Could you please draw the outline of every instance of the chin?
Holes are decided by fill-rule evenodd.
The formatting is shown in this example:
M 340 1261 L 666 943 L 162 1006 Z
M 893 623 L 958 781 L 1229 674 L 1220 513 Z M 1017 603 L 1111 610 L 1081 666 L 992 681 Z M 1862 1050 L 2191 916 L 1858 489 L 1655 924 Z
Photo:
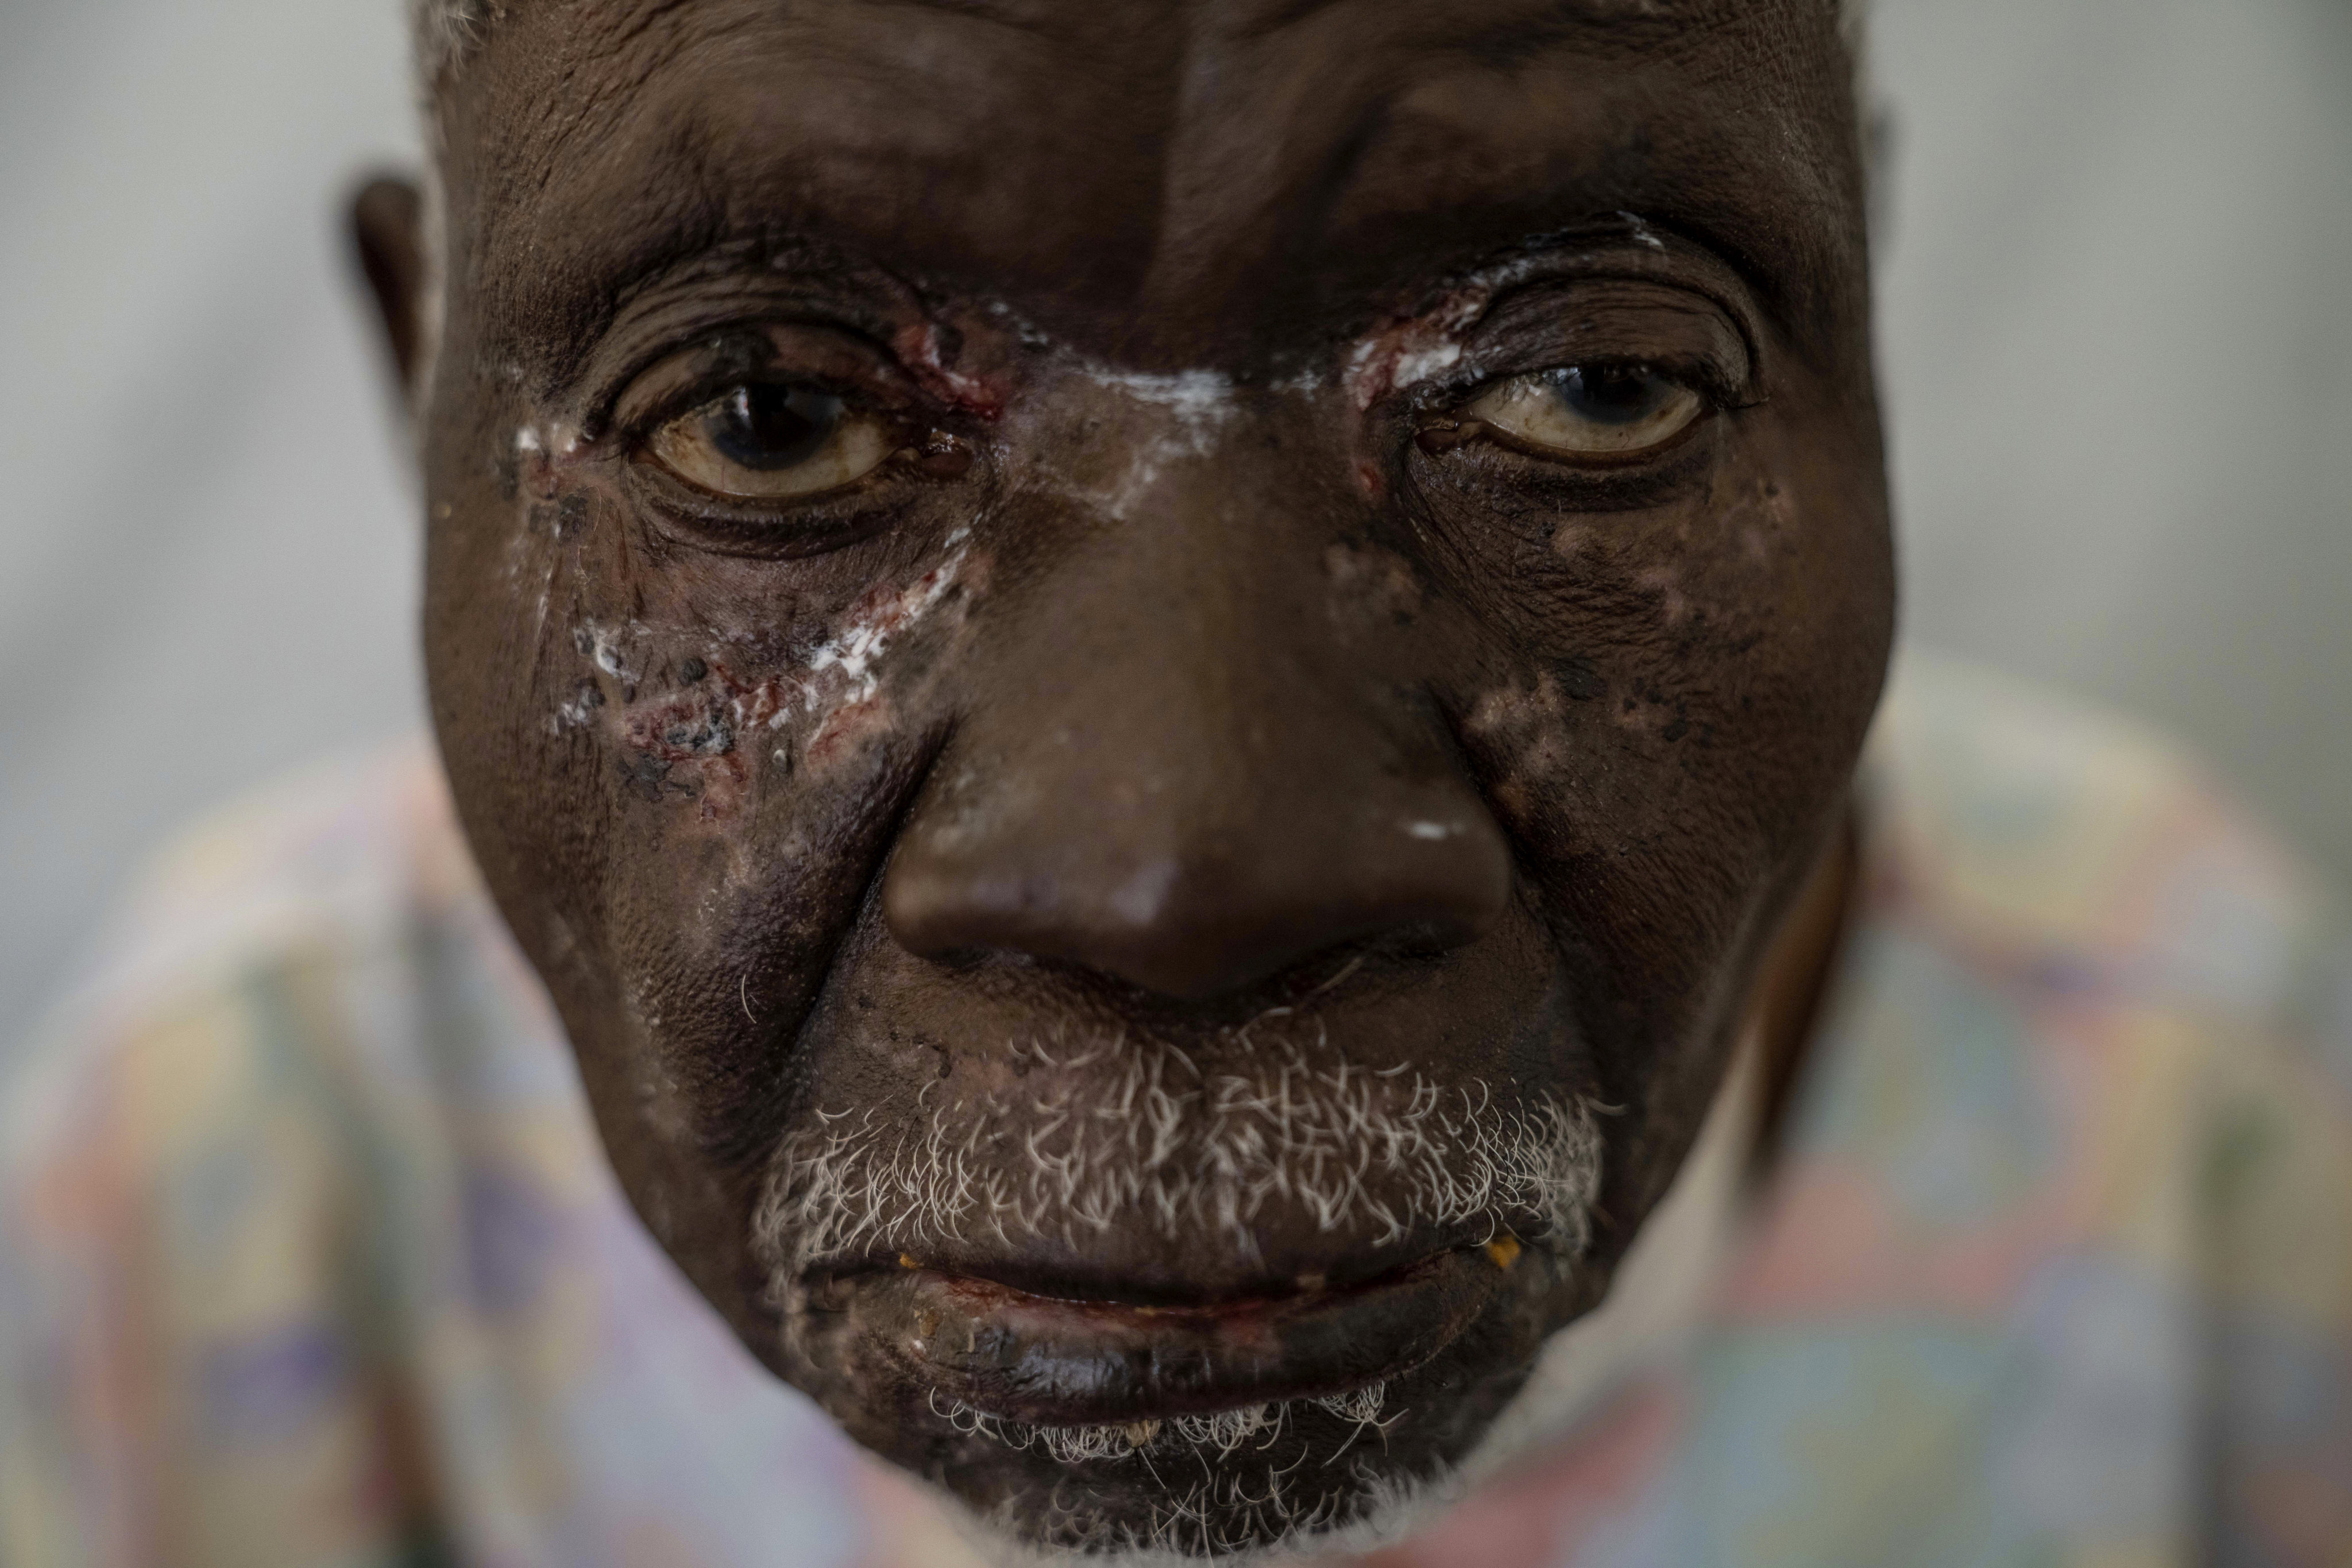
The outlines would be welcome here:
M 883 1455 L 942 1491 L 964 1531 L 992 1562 L 1006 1565 L 1085 1559 L 1142 1563 L 1202 1561 L 1271 1562 L 1335 1552 L 1360 1552 L 1402 1538 L 1456 1498 L 1481 1464 L 1480 1442 L 1526 1377 L 1528 1358 L 1512 1352 L 1503 1366 L 1479 1365 L 1504 1346 L 1482 1345 L 1483 1355 L 1452 1356 L 1341 1394 L 1276 1401 L 1116 1425 L 1037 1425 L 1003 1420 L 944 1400 L 938 1406 L 943 1427 L 916 1434 L 860 1409 L 846 1423 Z
M 1454 1493 L 1465 1462 L 1525 1381 L 1548 1334 L 1601 1293 L 1589 1242 L 1603 1145 L 1590 1102 L 1541 1096 L 1507 1105 L 1472 1081 L 1440 1089 L 1415 1075 L 1363 1073 L 1339 1059 L 1263 1051 L 1219 1090 L 1170 1094 L 1167 1064 L 1131 1049 L 1116 1070 L 1063 1074 L 1053 1105 L 953 1102 L 898 1126 L 833 1111 L 782 1142 L 753 1227 L 782 1370 L 863 1445 L 945 1492 L 1000 1560 L 1265 1558 L 1386 1539 Z

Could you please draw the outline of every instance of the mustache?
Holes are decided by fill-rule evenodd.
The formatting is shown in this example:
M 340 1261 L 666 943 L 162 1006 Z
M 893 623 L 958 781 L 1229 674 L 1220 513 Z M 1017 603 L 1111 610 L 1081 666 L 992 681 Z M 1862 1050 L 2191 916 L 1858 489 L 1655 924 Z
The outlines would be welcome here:
M 1011 1047 L 1036 1068 L 1015 1091 L 932 1105 L 918 1129 L 877 1123 L 875 1110 L 816 1110 L 816 1126 L 786 1135 L 773 1155 L 754 1223 L 754 1247 L 780 1292 L 818 1268 L 947 1244 L 1052 1239 L 1075 1247 L 1090 1236 L 1139 1226 L 1171 1242 L 1214 1236 L 1254 1259 L 1261 1226 L 1305 1227 L 1378 1248 L 1422 1233 L 1506 1232 L 1573 1258 L 1587 1247 L 1602 1165 L 1595 1101 L 1545 1093 L 1506 1104 L 1477 1079 L 1445 1086 L 1407 1065 L 1375 1070 L 1351 1064 L 1319 1028 L 1310 1040 L 1252 1041 L 1209 1069 L 1180 1045 L 1119 1037 L 1061 1054 L 1036 1041 Z

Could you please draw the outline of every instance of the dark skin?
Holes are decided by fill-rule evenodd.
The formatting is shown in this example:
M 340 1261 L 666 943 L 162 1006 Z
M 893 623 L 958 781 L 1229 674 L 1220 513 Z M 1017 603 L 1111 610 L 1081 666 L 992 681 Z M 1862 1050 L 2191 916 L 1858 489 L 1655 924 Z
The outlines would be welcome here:
M 516 6 L 444 90 L 446 321 L 420 405 L 430 518 L 426 645 L 436 720 L 465 826 L 495 896 L 560 1008 L 614 1168 L 651 1229 L 752 1351 L 867 1444 L 1036 1539 L 1243 1546 L 1282 1531 L 1264 1479 L 1323 1524 L 1465 1453 L 1517 1387 L 1546 1336 L 1591 1308 L 1685 1153 L 1745 1026 L 1789 1075 L 1832 951 L 1847 880 L 1846 790 L 1885 670 L 1894 605 L 1849 60 L 1818 0 L 1501 5 L 1469 15 L 1386 0 L 1305 5 L 540 0 Z M 898 1210 L 817 1256 L 755 1215 L 831 1127 L 911 1148 L 954 1107 L 1000 1107 L 980 1165 L 1019 1182 L 1023 1120 L 1053 1148 L 1052 1094 L 1098 1107 L 1121 1071 L 1146 1058 L 1258 1085 L 1278 1052 L 1507 1117 L 1559 1103 L 1604 1107 L 1587 1240 L 1526 1204 L 1391 1224 L 1271 1196 L 1241 1221 L 920 1226 Z M 998 1421 L 1130 1431 L 1274 1399 L 1303 1413 L 1260 1447 L 1190 1464 L 1215 1483 L 1174 1523 L 1154 1450 L 1072 1459 L 948 1418 L 940 1393 Z M 426 267 L 414 195 L 381 184 L 361 198 L 358 229 L 405 380 L 425 374 Z M 1397 1419 L 1346 1467 L 1330 1461 L 1351 1429 L 1312 1405 L 1375 1379 Z M 1373 1168 L 1360 1194 L 1412 1215 L 1404 1174 Z

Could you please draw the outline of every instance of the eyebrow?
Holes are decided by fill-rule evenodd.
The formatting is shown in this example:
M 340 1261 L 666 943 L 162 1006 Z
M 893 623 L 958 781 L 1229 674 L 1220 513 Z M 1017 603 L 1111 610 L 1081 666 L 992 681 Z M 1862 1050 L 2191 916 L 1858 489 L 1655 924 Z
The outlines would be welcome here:
M 1438 99 L 1434 116 L 1412 110 L 1374 78 L 1332 89 L 1363 93 L 1354 130 L 1337 137 L 1319 181 L 1325 199 L 1306 198 L 1297 230 L 1268 244 L 1262 324 L 1234 323 L 1274 343 L 1276 323 L 1317 319 L 1429 286 L 1622 210 L 1634 212 L 1715 254 L 1747 283 L 1763 314 L 1806 335 L 1823 320 L 1801 271 L 1830 237 L 1776 220 L 1790 181 L 1822 177 L 1829 158 L 1792 171 L 1772 139 L 1742 135 L 1735 103 L 1705 139 L 1725 153 L 1696 181 L 1674 159 L 1614 159 L 1606 148 L 1524 172 L 1535 177 L 1433 185 L 1412 172 L 1432 148 L 1473 157 L 1485 114 L 1475 95 Z M 976 197 L 989 184 L 949 179 L 887 192 L 897 210 L 876 214 L 842 202 L 837 179 L 873 153 L 866 138 L 835 146 L 825 127 L 788 147 L 741 123 L 710 120 L 703 94 L 673 90 L 631 98 L 656 117 L 626 131 L 610 121 L 603 128 L 672 155 L 660 179 L 625 195 L 608 185 L 583 206 L 569 166 L 603 161 L 550 142 L 530 200 L 489 223 L 491 244 L 515 238 L 540 258 L 510 279 L 524 316 L 586 334 L 640 288 L 680 266 L 735 245 L 774 261 L 781 247 L 861 258 L 881 274 L 1001 294 L 1016 304 L 1041 283 L 1035 236 L 992 234 L 975 249 L 940 194 L 968 184 Z M 1484 26 L 1445 31 L 1443 48 L 1474 77 L 1482 68 L 1514 76 L 1538 57 L 1564 47 L 1601 57 L 1647 52 L 1614 28 L 1587 45 L 1593 12 L 1584 0 L 1523 0 L 1496 6 Z M 1116 310 L 1126 289 L 1143 299 L 1148 279 L 1119 268 L 1156 263 L 1160 207 L 1125 247 L 1107 234 L 1087 274 L 1048 289 Z M 1051 47 L 1024 0 L 866 0 L 869 16 L 908 8 L 963 19 L 1018 49 L 1017 36 Z M 1352 27 L 1336 10 L 1363 0 L 1283 0 L 1260 18 Z M 1311 248 L 1325 260 L 1286 278 L 1284 259 Z M 797 70 L 816 65 L 797 45 L 777 55 Z M 931 142 L 961 156 L 963 146 L 931 124 Z M 1398 37 L 1383 47 L 1418 50 L 1433 40 Z M 1313 50 L 1318 28 L 1286 47 Z M 937 242 L 912 253 L 903 247 L 910 236 Z M 1643 125 L 1628 119 L 1624 134 L 1639 138 Z M 1540 111 L 1540 93 L 1521 112 Z

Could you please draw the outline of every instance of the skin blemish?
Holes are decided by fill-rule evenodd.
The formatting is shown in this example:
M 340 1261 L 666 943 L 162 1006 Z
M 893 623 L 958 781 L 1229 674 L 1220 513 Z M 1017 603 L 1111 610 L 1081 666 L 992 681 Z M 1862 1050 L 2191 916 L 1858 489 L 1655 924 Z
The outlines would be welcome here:
M 1509 686 L 1486 692 L 1475 705 L 1464 727 L 1466 736 L 1492 749 L 1502 772 L 1492 795 L 1507 819 L 1517 825 L 1555 808 L 1561 793 L 1578 786 L 1579 751 L 1573 744 L 1570 703 L 1585 700 L 1570 693 L 1570 679 L 1580 688 L 1580 669 L 1589 674 L 1589 668 L 1572 662 L 1566 679 L 1549 669 L 1539 673 L 1531 689 Z
M 1796 522 L 1796 509 L 1789 493 L 1779 482 L 1768 478 L 1759 479 L 1727 517 L 1727 522 L 1737 521 L 1738 533 L 1746 557 L 1751 564 L 1768 564 L 1773 556 L 1775 545 L 1789 537 Z
M 1667 626 L 1678 626 L 1689 617 L 1690 607 L 1681 586 L 1680 575 L 1675 569 L 1663 567 L 1643 571 L 1636 580 L 1642 588 L 1657 598 L 1661 618 Z
M 736 751 L 737 731 L 732 704 L 715 701 L 709 690 L 692 689 L 628 706 L 620 718 L 623 740 L 637 757 L 632 780 L 646 777 L 649 764 L 659 769 L 650 798 L 658 798 L 662 788 L 696 798 L 706 820 L 731 815 L 749 788 L 748 770 Z
M 623 766 L 632 784 L 649 800 L 676 795 L 695 799 L 705 820 L 732 817 L 749 795 L 758 749 L 744 749 L 746 737 L 782 731 L 806 715 L 817 715 L 804 743 L 787 731 L 764 749 L 778 773 L 789 775 L 801 762 L 820 765 L 853 752 L 890 722 L 895 710 L 880 690 L 882 658 L 891 645 L 948 599 L 970 574 L 968 531 L 958 531 L 950 555 L 912 584 L 872 592 L 797 669 L 756 679 L 740 675 L 720 659 L 690 655 L 677 665 L 679 688 L 641 701 L 627 694 L 614 721 L 615 739 L 635 759 Z M 606 628 L 588 626 L 575 639 L 583 653 L 604 677 L 634 681 L 637 678 L 623 638 Z M 558 724 L 585 724 L 603 700 L 602 689 L 592 682 L 558 712 Z
M 1391 551 L 1336 542 L 1326 548 L 1324 564 L 1331 590 L 1331 606 L 1335 620 L 1364 628 L 1410 626 L 1423 610 L 1425 597 L 1422 581 L 1403 558 Z
M 1165 374 L 1118 371 L 1084 360 L 1075 366 L 1076 375 L 1119 398 L 1114 424 L 1092 444 L 1101 452 L 1124 452 L 1125 462 L 1090 483 L 1058 482 L 1055 487 L 1120 521 L 1127 521 L 1171 465 L 1210 457 L 1221 431 L 1242 412 L 1234 382 L 1220 372 L 1194 370 Z
M 1631 238 L 1636 243 L 1653 250 L 1663 252 L 1666 247 L 1640 216 L 1621 209 L 1616 216 L 1625 223 Z
M 1342 381 L 1358 410 L 1368 409 L 1391 393 L 1444 374 L 1461 363 L 1464 336 L 1507 279 L 1500 271 L 1493 277 L 1478 279 L 1447 295 L 1434 309 L 1414 317 L 1395 320 L 1359 340 L 1346 359 Z
M 573 636 L 576 650 L 603 673 L 621 681 L 634 683 L 637 678 L 628 662 L 622 645 L 622 633 L 591 623 L 578 628 Z
M 926 321 L 908 326 L 898 332 L 891 344 L 904 365 L 926 391 L 963 410 L 991 422 L 1002 416 L 1007 398 L 1003 387 L 989 379 L 959 371 L 953 367 L 961 347 L 961 335 L 935 322 Z
M 839 706 L 827 714 L 809 739 L 803 755 L 810 766 L 823 766 L 836 761 L 855 751 L 860 742 L 887 730 L 895 712 L 886 695 L 877 694 Z
M 895 639 L 919 624 L 956 588 L 970 555 L 969 529 L 961 529 L 950 538 L 950 554 L 913 584 L 895 591 L 878 589 L 863 600 L 845 626 L 810 656 L 806 667 L 811 684 L 806 685 L 805 705 L 813 710 L 823 698 L 814 682 L 835 671 L 847 689 L 846 702 L 854 704 L 871 697 L 878 686 L 877 666 Z
M 624 721 L 624 732 L 632 748 L 675 763 L 727 754 L 735 748 L 735 732 L 727 714 L 715 708 L 705 692 L 686 690 L 663 700 L 639 703 L 629 709 Z
M 583 449 L 578 432 L 566 426 L 540 427 L 523 425 L 513 433 L 510 458 L 519 493 L 527 493 L 539 502 L 556 500 L 564 468 L 578 463 Z
M 894 644 L 974 577 L 967 528 L 950 537 L 951 553 L 911 584 L 875 589 L 796 669 L 759 678 L 740 676 L 723 660 L 694 654 L 677 661 L 676 689 L 638 700 L 639 659 L 632 646 L 652 635 L 634 624 L 624 632 L 591 624 L 575 631 L 575 647 L 601 676 L 625 684 L 611 733 L 633 757 L 623 768 L 632 785 L 651 800 L 667 795 L 697 799 L 705 820 L 731 816 L 748 795 L 760 748 L 744 746 L 750 737 L 782 731 L 811 714 L 815 716 L 804 743 L 787 731 L 764 747 L 768 760 L 787 775 L 802 762 L 818 765 L 843 756 L 889 723 L 894 710 L 880 689 L 883 658 Z M 558 710 L 550 730 L 587 725 L 607 700 L 602 681 L 590 680 Z
M 1136 401 L 1169 410 L 1189 432 L 1201 437 L 1223 424 L 1237 412 L 1233 381 L 1222 373 L 1198 369 L 1168 374 L 1115 372 L 1095 367 L 1083 373 L 1097 384 L 1118 392 Z
M 1463 350 L 1459 342 L 1449 337 L 1406 349 L 1400 353 L 1391 367 L 1391 385 L 1411 385 L 1443 374 L 1459 363 Z
M 604 705 L 607 700 L 602 687 L 592 681 L 582 683 L 572 699 L 559 708 L 554 723 L 551 724 L 551 732 L 559 733 L 565 728 L 575 728 L 588 723 L 597 710 Z

